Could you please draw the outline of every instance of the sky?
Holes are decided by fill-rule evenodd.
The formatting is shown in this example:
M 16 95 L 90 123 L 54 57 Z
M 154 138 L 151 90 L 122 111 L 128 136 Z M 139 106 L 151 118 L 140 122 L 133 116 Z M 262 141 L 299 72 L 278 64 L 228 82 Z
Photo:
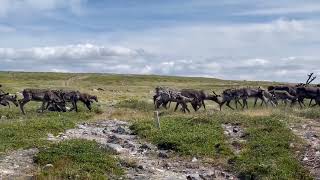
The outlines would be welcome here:
M 212 77 L 224 79 L 245 80 L 258 80 L 292 82 L 305 82 L 308 73 L 313 72 L 318 76 L 320 72 L 320 0 L 314 0 L 203 0 L 65 0 L 0 0 L 0 71 L 34 71 L 57 72 L 86 72 L 132 74 L 150 74 L 184 76 Z

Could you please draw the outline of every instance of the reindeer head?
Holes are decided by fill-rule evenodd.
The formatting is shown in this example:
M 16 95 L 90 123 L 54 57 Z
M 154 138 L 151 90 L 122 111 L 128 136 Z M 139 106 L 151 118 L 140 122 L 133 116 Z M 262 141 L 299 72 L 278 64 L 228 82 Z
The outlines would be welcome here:
M 97 96 L 91 96 L 90 99 L 95 100 L 97 103 L 98 101 L 98 100 Z

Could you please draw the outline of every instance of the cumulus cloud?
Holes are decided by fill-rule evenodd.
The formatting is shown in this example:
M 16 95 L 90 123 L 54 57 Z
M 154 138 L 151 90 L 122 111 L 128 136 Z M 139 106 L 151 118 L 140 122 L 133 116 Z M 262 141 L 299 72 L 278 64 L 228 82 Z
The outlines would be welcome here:
M 270 80 L 299 82 L 304 81 L 307 73 L 311 72 L 320 73 L 320 60 L 310 57 L 287 57 L 271 59 L 261 58 L 253 58 L 221 57 L 215 57 L 195 59 L 176 59 L 173 57 L 168 57 L 164 58 L 155 54 L 139 49 L 138 50 L 125 47 L 113 46 L 102 46 L 91 44 L 79 44 L 77 45 L 58 46 L 46 47 L 38 47 L 22 49 L 6 48 L 0 48 L 0 57 L 1 65 L 0 70 L 11 70 L 63 72 L 93 72 L 110 73 L 133 74 L 154 74 L 167 75 L 190 76 L 215 77 L 226 79 L 249 80 Z

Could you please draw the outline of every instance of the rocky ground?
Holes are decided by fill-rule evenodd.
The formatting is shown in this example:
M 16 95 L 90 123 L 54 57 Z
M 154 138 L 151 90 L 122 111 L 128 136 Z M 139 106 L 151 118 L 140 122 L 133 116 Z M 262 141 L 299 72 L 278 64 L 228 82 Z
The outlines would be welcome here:
M 94 140 L 99 143 L 104 147 L 113 150 L 121 160 L 121 164 L 126 170 L 126 178 L 131 179 L 190 179 L 194 180 L 213 179 L 237 179 L 234 175 L 219 168 L 205 163 L 200 159 L 195 157 L 191 159 L 184 159 L 174 156 L 173 153 L 167 150 L 160 150 L 155 146 L 145 142 L 131 133 L 128 122 L 113 120 L 87 124 L 79 124 L 77 128 L 68 130 L 56 136 L 48 133 L 48 140 L 57 142 L 72 139 L 81 139 Z M 307 144 L 303 152 L 299 152 L 302 164 L 310 170 L 317 180 L 320 180 L 320 128 L 319 124 L 320 120 L 313 120 L 309 119 L 299 124 L 291 124 L 290 127 L 294 133 L 305 140 Z M 32 174 L 36 171 L 37 167 L 33 162 L 33 158 L 37 153 L 38 149 L 27 149 L 14 151 L 0 158 L 0 179 L 14 179 L 23 177 L 25 179 L 32 178 Z M 237 124 L 223 124 L 224 133 L 228 137 L 230 146 L 232 147 L 235 153 L 240 153 L 242 144 L 245 143 L 245 134 L 243 129 Z
M 316 179 L 316 180 L 320 180 L 320 120 L 307 119 L 301 123 L 297 124 L 292 124 L 290 128 L 296 135 L 305 140 L 306 144 L 305 148 L 303 153 L 299 153 L 303 155 L 301 155 L 300 160 L 305 167 L 309 169 Z
M 36 168 L 35 164 L 33 162 L 33 157 L 38 153 L 38 149 L 28 149 L 26 150 L 20 150 L 14 151 L 6 155 L 7 156 L 0 157 L 0 179 L 18 179 L 16 178 L 23 179 L 31 179 Z
M 245 138 L 246 135 L 244 131 L 240 125 L 241 124 L 235 124 L 230 123 L 226 124 L 222 124 L 222 128 L 224 129 L 224 133 L 227 138 L 228 138 L 229 143 L 231 147 L 231 148 L 235 154 L 239 154 L 241 151 L 246 141 Z
M 236 177 L 231 174 L 220 169 L 201 162 L 201 159 L 194 158 L 191 160 L 179 159 L 171 157 L 172 153 L 166 150 L 160 150 L 153 145 L 142 141 L 134 135 L 132 135 L 127 122 L 112 120 L 114 121 L 105 121 L 97 123 L 85 124 L 78 125 L 77 128 L 68 130 L 56 137 L 49 135 L 49 140 L 58 141 L 69 139 L 82 138 L 80 139 L 94 140 L 107 148 L 110 148 L 116 152 L 118 157 L 122 160 L 122 166 L 126 168 L 128 179 L 190 179 L 194 180 L 199 179 L 236 179 Z

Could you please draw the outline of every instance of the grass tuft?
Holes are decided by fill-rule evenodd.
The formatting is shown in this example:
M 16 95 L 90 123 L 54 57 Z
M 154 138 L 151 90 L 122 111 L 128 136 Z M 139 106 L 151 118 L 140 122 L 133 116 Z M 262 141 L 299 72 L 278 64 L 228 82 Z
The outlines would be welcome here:
M 112 156 L 112 152 L 100 147 L 97 143 L 93 141 L 81 140 L 71 140 L 69 141 L 65 141 L 58 144 L 54 144 L 47 148 L 42 148 L 39 153 L 35 158 L 35 162 L 41 166 L 42 170 L 38 173 L 36 179 L 46 179 L 50 178 L 53 179 L 57 178 L 62 179 L 113 179 L 122 175 L 124 173 L 121 169 L 117 160 Z M 42 167 L 48 164 L 52 164 L 53 168 L 46 169 Z

